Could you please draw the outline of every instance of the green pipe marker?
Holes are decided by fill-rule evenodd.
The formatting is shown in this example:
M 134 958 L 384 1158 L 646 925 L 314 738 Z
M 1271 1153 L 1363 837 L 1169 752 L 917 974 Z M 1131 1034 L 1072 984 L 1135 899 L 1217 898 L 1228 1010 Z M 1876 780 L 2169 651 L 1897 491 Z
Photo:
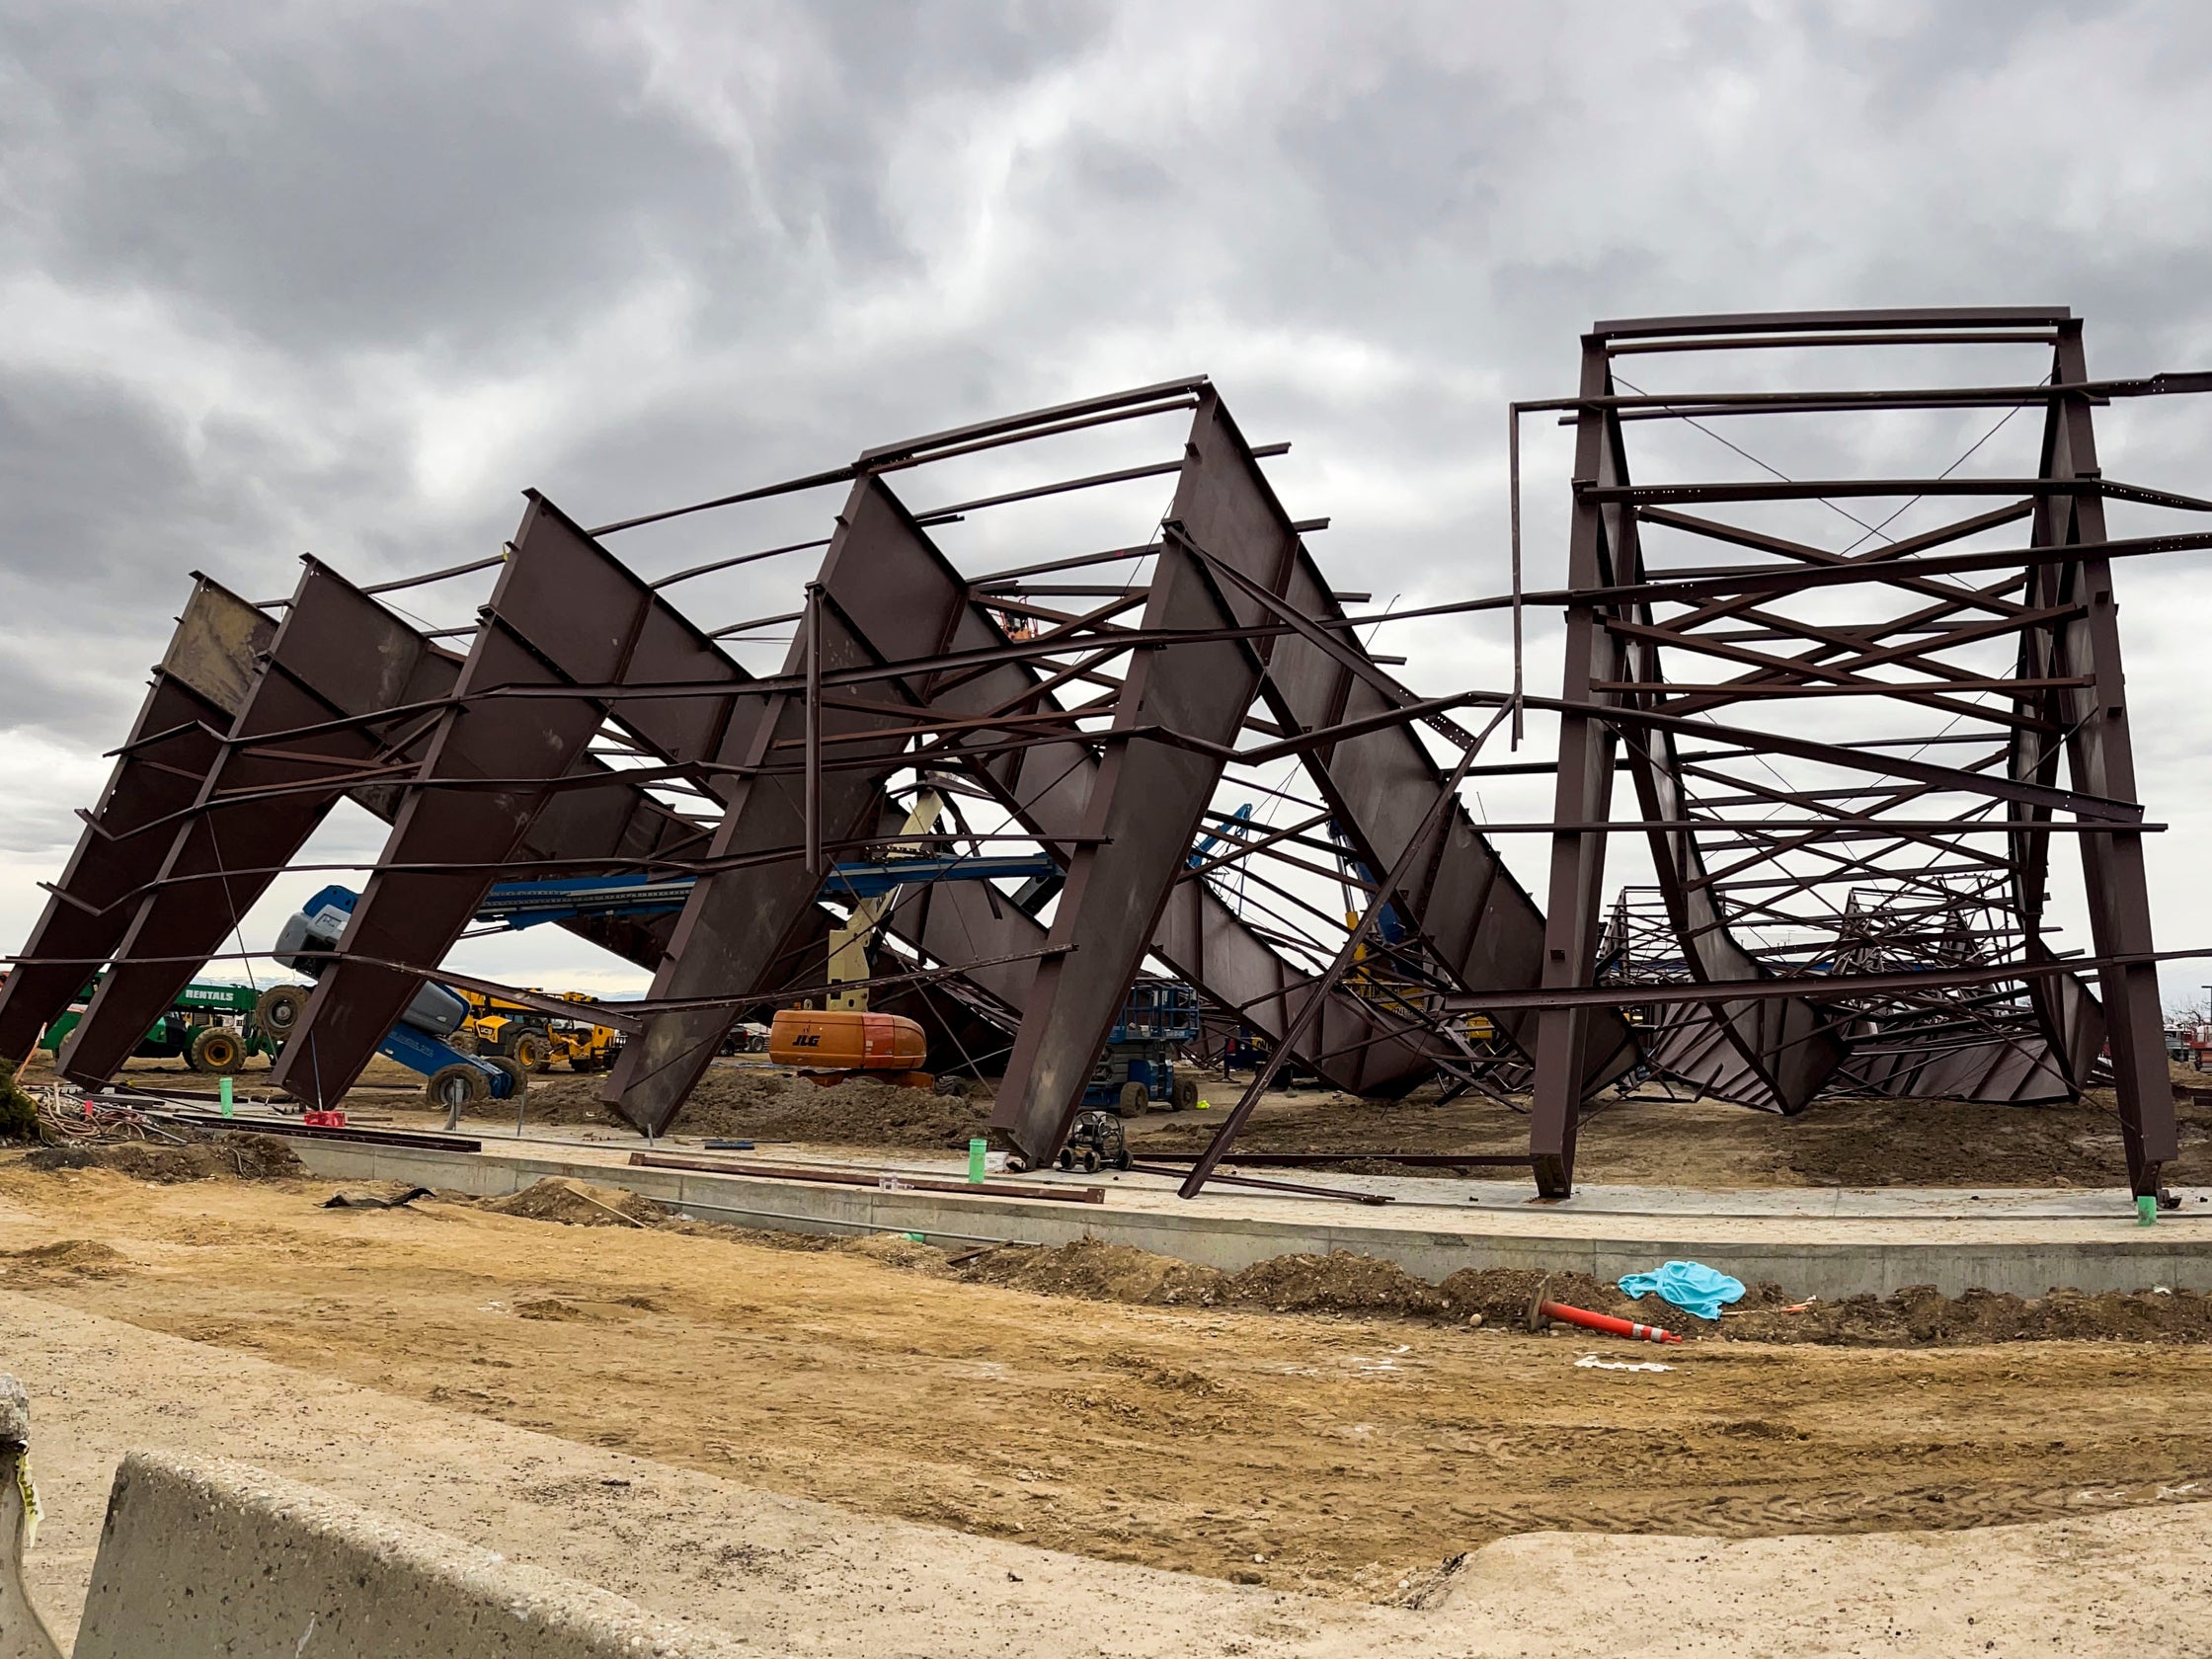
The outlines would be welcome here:
M 2152 1225 L 2157 1222 L 2158 1200 L 2154 1195 L 2144 1195 L 2137 1198 L 2136 1203 L 2140 1225 Z
M 219 1091 L 221 1114 L 226 1117 L 234 1116 L 233 1087 L 233 1077 L 224 1074 L 219 1080 Z
M 969 1143 L 968 1181 L 981 1184 L 986 1178 L 988 1141 L 983 1138 L 972 1138 Z

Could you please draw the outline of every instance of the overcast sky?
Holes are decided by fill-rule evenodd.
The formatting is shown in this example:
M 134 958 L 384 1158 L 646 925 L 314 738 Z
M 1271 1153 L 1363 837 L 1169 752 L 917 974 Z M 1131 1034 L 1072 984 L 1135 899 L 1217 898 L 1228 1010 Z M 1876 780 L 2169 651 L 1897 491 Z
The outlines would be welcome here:
M 1334 517 L 1315 550 L 1340 583 L 1409 605 L 1503 584 L 1505 400 L 1572 390 L 1577 333 L 1595 317 L 1770 308 L 2065 303 L 2088 318 L 2092 370 L 2118 375 L 2211 365 L 2212 9 L 2184 4 L 1228 4 L 782 5 L 770 3 L 26 4 L 0 0 L 0 949 L 23 938 L 105 774 L 195 568 L 260 597 L 287 592 L 304 549 L 366 581 L 492 552 L 535 485 L 589 522 L 834 464 L 889 438 L 1174 374 L 1211 373 L 1254 438 L 1296 440 L 1273 474 L 1294 513 Z M 2124 569 L 2120 589 L 2146 802 L 2175 829 L 2153 848 L 2161 946 L 2212 944 L 2201 707 L 2210 578 L 2187 556 Z M 2108 474 L 2212 495 L 2212 411 L 2172 399 L 2103 416 Z M 1503 680 L 1498 632 L 1434 624 L 1392 641 L 1424 689 Z M 640 978 L 571 940 L 470 946 L 470 963 L 531 983 L 623 988 Z M 750 519 L 623 545 L 654 573 L 804 523 L 825 534 L 831 503 L 816 498 Z M 1532 569 L 1559 558 L 1567 438 L 1533 434 Z M 788 608 L 803 572 L 783 563 L 697 596 L 708 624 Z M 316 851 L 370 850 L 381 830 L 342 814 Z M 464 620 L 481 588 L 420 596 L 433 621 Z M 1541 808 L 1542 795 L 1484 802 L 1493 817 Z M 1124 504 L 1140 530 L 1164 500 Z

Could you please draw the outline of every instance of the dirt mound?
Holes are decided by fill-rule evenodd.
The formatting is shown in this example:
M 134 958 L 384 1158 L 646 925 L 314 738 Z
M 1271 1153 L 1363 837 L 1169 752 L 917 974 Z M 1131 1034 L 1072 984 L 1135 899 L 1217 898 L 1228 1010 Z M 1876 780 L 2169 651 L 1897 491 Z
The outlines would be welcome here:
M 1059 1247 L 1011 1246 L 983 1254 L 960 1271 L 967 1280 L 1048 1295 L 1142 1305 L 1215 1305 L 1224 1301 L 1229 1278 L 1219 1270 L 1132 1247 L 1085 1238 Z
M 0 1064 L 0 1144 L 37 1143 L 42 1139 L 37 1104 L 18 1084 L 13 1068 Z
M 1974 1346 L 2023 1340 L 2113 1340 L 2198 1344 L 2212 1342 L 2212 1298 L 2190 1291 L 2098 1294 L 2055 1290 L 2036 1300 L 1972 1289 L 1954 1300 L 1925 1286 L 1904 1288 L 1891 1298 L 1856 1297 L 1830 1304 L 1815 1303 L 1795 1314 L 1764 1307 L 1724 1317 L 1723 1330 L 1732 1340 L 1905 1347 Z
M 528 1320 L 563 1322 L 589 1321 L 602 1319 L 607 1316 L 577 1304 L 554 1298 L 542 1298 L 516 1303 L 514 1311 L 518 1317 Z
M 38 1147 L 24 1158 L 24 1167 L 43 1171 L 103 1168 L 144 1182 L 167 1184 L 211 1179 L 271 1180 L 304 1176 L 308 1173 L 289 1146 L 276 1137 L 249 1134 L 232 1134 L 177 1145 L 153 1142 L 115 1142 Z
M 1478 1314 L 1486 1327 L 1522 1330 L 1540 1285 L 1550 1302 L 1665 1326 L 1699 1323 L 1681 1310 L 1647 1298 L 1640 1305 L 1624 1297 L 1614 1285 L 1585 1274 L 1569 1272 L 1546 1275 L 1536 1271 L 1463 1269 L 1447 1277 L 1438 1288 L 1453 1317 L 1462 1320 Z
M 946 1266 L 946 1252 L 901 1233 L 877 1233 L 845 1238 L 834 1245 L 842 1253 L 865 1256 L 888 1265 L 933 1275 L 942 1273 Z
M 105 1277 L 129 1267 L 128 1259 L 104 1242 L 90 1239 L 72 1238 L 8 1253 L 8 1258 L 16 1268 L 24 1272 L 90 1277 Z
M 945 1095 L 854 1077 L 828 1088 L 791 1074 L 717 1064 L 713 1066 L 685 1102 L 676 1125 L 684 1134 L 847 1146 L 942 1148 L 984 1134 L 991 1100 Z M 550 1076 L 534 1082 L 527 1095 L 529 1116 L 557 1122 L 601 1122 L 608 1117 L 597 1096 L 604 1080 L 594 1076 Z
M 1908 1288 L 1885 1300 L 1864 1296 L 1829 1304 L 1795 1302 L 1779 1285 L 1756 1285 L 1715 1323 L 1654 1299 L 1629 1300 L 1614 1285 L 1580 1273 L 1466 1269 L 1434 1286 L 1388 1261 L 1347 1252 L 1273 1257 L 1233 1274 L 1127 1246 L 1087 1238 L 1060 1247 L 1010 1246 L 989 1251 L 952 1270 L 960 1279 L 1045 1295 L 1141 1305 L 1191 1305 L 1261 1308 L 1277 1312 L 1342 1313 L 1462 1323 L 1477 1315 L 1485 1329 L 1521 1332 L 1540 1284 L 1552 1302 L 1667 1328 L 1691 1338 L 1892 1347 L 1972 1346 L 2026 1340 L 2108 1340 L 2212 1345 L 2212 1297 L 2186 1291 L 2094 1295 L 2057 1289 L 2037 1301 L 1979 1290 L 1948 1299 L 1930 1287 Z M 914 1261 L 903 1260 L 895 1241 L 861 1240 L 842 1246 L 902 1266 L 940 1267 L 941 1252 L 909 1245 Z
M 1414 1276 L 1393 1262 L 1349 1252 L 1334 1252 L 1324 1256 L 1294 1254 L 1272 1257 L 1242 1270 L 1229 1281 L 1227 1301 L 1265 1306 L 1275 1311 L 1386 1313 L 1417 1317 L 1439 1317 L 1451 1311 L 1450 1302 L 1440 1288 Z
M 485 1202 L 480 1208 L 499 1214 L 565 1224 L 594 1226 L 657 1225 L 668 1217 L 662 1205 L 626 1190 L 596 1186 L 570 1178 L 548 1177 L 511 1196 Z

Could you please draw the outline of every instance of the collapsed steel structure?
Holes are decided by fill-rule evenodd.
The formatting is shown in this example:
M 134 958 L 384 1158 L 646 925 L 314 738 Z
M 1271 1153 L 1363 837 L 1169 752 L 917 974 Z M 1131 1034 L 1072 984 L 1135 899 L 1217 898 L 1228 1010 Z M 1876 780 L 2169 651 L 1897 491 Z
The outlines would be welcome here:
M 920 788 L 948 801 L 949 826 L 918 838 L 958 858 L 1028 844 L 1061 872 L 1011 893 L 983 880 L 903 888 L 872 969 L 879 1001 L 925 1022 L 938 1065 L 1003 1070 L 991 1129 L 1024 1161 L 1058 1152 L 1133 978 L 1156 961 L 1272 1045 L 1268 1060 L 1190 1173 L 1186 1194 L 1217 1178 L 1262 1090 L 1291 1063 L 1360 1096 L 1533 1092 L 1530 1153 L 1447 1159 L 1532 1166 L 1544 1193 L 1568 1192 L 1580 1104 L 1654 1070 L 1725 1099 L 1794 1113 L 1824 1088 L 2027 1101 L 2073 1095 L 2089 1082 L 2108 1028 L 2134 1187 L 2151 1192 L 2173 1141 L 2157 998 L 2108 571 L 2113 555 L 2212 545 L 2204 534 L 2108 540 L 2104 499 L 2205 511 L 2211 504 L 2102 481 L 2088 427 L 2094 402 L 2195 383 L 2088 381 L 2078 322 L 2053 310 L 1687 319 L 1601 325 L 1585 342 L 1581 391 L 1546 405 L 1578 426 L 1568 587 L 1540 592 L 1516 592 L 1398 615 L 1519 612 L 1557 604 L 1569 612 L 1563 694 L 1416 695 L 1361 640 L 1381 618 L 1329 586 L 1260 462 L 1208 380 L 1175 381 L 874 448 L 836 470 L 587 530 L 535 491 L 501 556 L 363 590 L 311 559 L 290 598 L 256 606 L 199 578 L 113 777 L 0 998 L 0 1056 L 19 1061 L 96 967 L 108 970 L 59 1061 L 69 1077 L 105 1083 L 189 978 L 213 958 L 341 799 L 385 820 L 389 838 L 276 1066 L 276 1082 L 316 1106 L 342 1098 L 425 979 L 438 969 L 497 882 L 582 874 L 688 880 L 680 912 L 564 924 L 653 973 L 646 998 L 592 1007 L 629 1035 L 604 1098 L 641 1131 L 666 1131 L 742 1016 L 819 990 L 838 861 L 891 839 Z M 1979 406 L 2045 410 L 2044 465 L 2035 479 L 1631 484 L 1625 434 L 1636 421 Z M 1616 386 L 1619 355 L 1781 345 L 1952 345 L 2047 343 L 2057 366 L 2042 386 L 1642 396 Z M 1011 504 L 1172 477 L 1172 501 L 1146 537 L 967 576 L 938 544 L 944 529 Z M 915 510 L 904 473 L 1103 428 L 1165 421 L 1183 429 L 1178 456 Z M 608 548 L 619 534 L 694 514 L 836 487 L 846 492 L 828 538 L 729 556 L 648 581 Z M 2019 499 L 1940 530 L 1845 553 L 1678 507 L 1970 494 Z M 1532 766 L 1478 760 L 1498 729 L 1533 708 L 1560 716 L 1557 812 L 1545 825 L 1477 827 L 1459 798 L 1466 778 Z M 669 590 L 718 571 L 820 548 L 798 611 L 708 631 L 675 607 Z M 1917 756 L 1954 732 L 1830 740 L 1788 717 L 1835 696 L 1867 696 L 1987 729 L 1993 749 L 1945 765 Z M 1646 837 L 1672 951 L 1607 946 L 1600 898 L 1608 835 Z M 2082 843 L 2096 956 L 2068 962 L 2045 941 L 2046 849 L 2057 832 Z M 498 568 L 495 588 L 456 651 L 378 595 Z M 1550 903 L 1541 910 L 1501 862 L 1489 834 L 1523 830 L 1551 839 Z M 1724 568 L 1650 566 L 1643 542 L 1657 528 L 1731 548 Z M 780 672 L 749 673 L 724 639 L 790 624 Z M 1812 601 L 1839 588 L 1891 608 L 1838 622 Z M 1757 698 L 1780 728 L 1724 725 L 1711 711 Z M 1734 677 L 1673 681 L 1666 666 L 1694 654 Z M 1630 773 L 1640 819 L 1611 818 L 1615 771 Z M 1808 780 L 1748 775 L 1747 755 L 1808 767 Z M 2025 522 L 2026 549 L 1968 545 Z

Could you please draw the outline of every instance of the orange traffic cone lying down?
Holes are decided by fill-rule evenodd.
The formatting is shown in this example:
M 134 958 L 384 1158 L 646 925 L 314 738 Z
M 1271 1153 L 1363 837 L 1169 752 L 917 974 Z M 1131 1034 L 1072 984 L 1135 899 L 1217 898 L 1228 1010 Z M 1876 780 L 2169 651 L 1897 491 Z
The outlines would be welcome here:
M 1549 1301 L 1545 1294 L 1549 1285 L 1547 1279 L 1540 1285 L 1531 1304 L 1528 1323 L 1531 1331 L 1540 1331 L 1552 1319 L 1589 1329 L 1631 1339 L 1662 1343 L 1682 1343 L 1683 1337 L 1668 1330 Z

